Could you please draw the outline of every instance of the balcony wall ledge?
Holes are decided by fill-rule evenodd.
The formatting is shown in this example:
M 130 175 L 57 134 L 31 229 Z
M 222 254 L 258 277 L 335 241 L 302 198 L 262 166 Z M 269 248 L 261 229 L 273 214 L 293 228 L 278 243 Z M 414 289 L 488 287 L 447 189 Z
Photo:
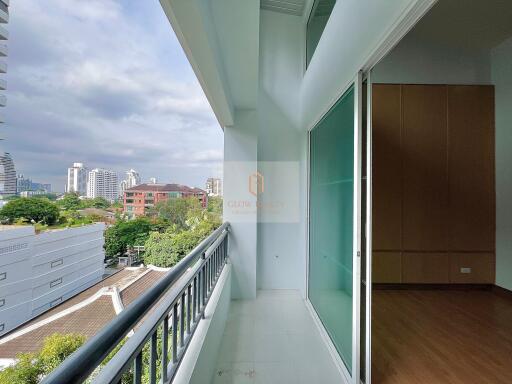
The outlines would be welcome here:
M 173 380 L 173 384 L 202 384 L 211 382 L 213 376 L 216 368 L 218 354 L 229 312 L 231 300 L 231 265 L 229 261 L 225 266 L 213 291 L 210 299 L 205 309 L 205 317 L 199 324 Z

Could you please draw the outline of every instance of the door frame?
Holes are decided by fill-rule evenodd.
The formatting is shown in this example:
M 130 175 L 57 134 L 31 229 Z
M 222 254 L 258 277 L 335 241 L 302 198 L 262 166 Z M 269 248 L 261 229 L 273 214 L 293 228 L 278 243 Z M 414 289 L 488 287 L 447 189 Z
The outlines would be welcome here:
M 355 378 L 349 373 L 309 299 L 310 225 L 310 176 L 311 132 L 351 86 L 355 85 L 355 129 L 362 121 L 356 117 L 361 115 L 359 108 L 363 106 L 358 100 L 361 96 L 361 87 L 357 90 L 357 84 L 360 78 L 362 84 L 363 74 L 366 74 L 367 86 L 367 168 L 366 172 L 367 180 L 366 201 L 367 205 L 366 222 L 366 247 L 366 306 L 367 310 L 365 322 L 366 330 L 366 351 L 365 355 L 366 371 L 366 384 L 371 384 L 371 354 L 372 340 L 371 336 L 372 274 L 372 78 L 371 74 L 373 69 L 400 41 L 439 0 L 415 0 L 404 12 L 399 19 L 381 39 L 374 49 L 368 55 L 356 76 L 347 84 L 343 86 L 321 115 L 307 127 L 306 189 L 306 204 L 305 209 L 306 225 L 305 232 L 306 236 L 305 249 L 306 275 L 305 298 L 306 304 L 319 330 L 321 335 L 340 371 L 348 383 L 355 383 L 359 384 L 360 380 L 360 303 L 353 303 L 353 360 L 352 369 L 356 374 Z M 361 281 L 361 259 L 356 256 L 353 260 L 353 267 L 359 266 L 358 275 L 353 274 L 353 283 Z M 357 295 L 360 301 L 360 285 L 354 288 L 353 301 Z M 358 231 L 353 231 L 359 233 L 358 243 L 360 253 L 360 226 Z M 360 211 L 360 198 L 357 205 Z M 361 133 L 361 125 L 357 132 Z M 356 130 L 353 136 L 356 140 Z M 358 280 L 354 276 L 359 276 Z
M 361 298 L 361 220 L 361 186 L 362 164 L 362 114 L 363 74 L 360 70 L 345 88 L 340 98 L 353 86 L 354 90 L 354 141 L 353 200 L 353 216 L 352 273 L 352 288 L 353 292 L 352 301 L 352 375 L 348 370 L 329 335 L 309 298 L 309 252 L 310 218 L 309 212 L 310 206 L 310 174 L 311 132 L 322 120 L 328 112 L 308 131 L 307 182 L 307 259 L 306 268 L 307 272 L 306 287 L 306 304 L 311 313 L 330 352 L 337 364 L 339 370 L 350 384 L 360 383 L 360 320 L 361 312 L 360 308 Z M 329 110 L 337 103 L 338 99 Z

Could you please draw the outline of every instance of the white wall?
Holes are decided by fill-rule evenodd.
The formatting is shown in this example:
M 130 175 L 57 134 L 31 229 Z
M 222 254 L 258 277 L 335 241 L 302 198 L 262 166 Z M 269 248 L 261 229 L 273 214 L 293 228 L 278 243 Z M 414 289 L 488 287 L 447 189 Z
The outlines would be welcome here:
M 373 0 L 346 0 L 337 1 L 305 75 L 301 86 L 302 129 L 310 129 L 328 110 L 342 94 L 370 58 L 373 51 L 378 48 L 385 39 L 385 35 L 395 27 L 408 13 L 412 6 L 420 2 L 416 0 L 395 0 L 391 1 Z
M 0 335 L 12 329 L 100 281 L 104 272 L 104 236 L 104 224 L 98 223 L 81 227 L 50 231 L 36 235 L 33 227 L 4 227 L 0 232 L 0 277 L 4 277 L 0 282 Z
M 296 208 L 299 214 L 299 221 L 286 223 L 266 222 L 263 217 L 264 212 L 260 212 L 260 221 L 258 225 L 257 285 L 259 289 L 299 289 L 305 297 L 306 287 L 306 250 L 305 197 L 307 186 L 306 177 L 307 135 L 299 130 L 299 91 L 303 73 L 304 51 L 304 29 L 303 20 L 299 17 L 268 11 L 261 11 L 260 24 L 260 91 L 258 107 L 259 121 L 258 162 L 265 162 L 264 169 L 275 164 L 273 168 L 277 170 L 281 162 L 298 163 L 300 176 L 293 188 L 299 191 L 299 203 Z M 259 197 L 259 202 L 263 207 L 272 202 L 276 195 L 262 193 Z
M 415 33 L 411 32 L 375 67 L 372 73 L 372 81 L 376 83 L 428 84 L 491 84 L 491 73 L 490 56 L 488 51 L 468 51 L 431 42 L 425 41 L 417 37 Z
M 512 162 L 512 38 L 510 38 L 491 51 L 492 75 L 492 80 L 495 85 L 496 126 L 495 130 L 496 138 L 496 259 L 496 285 L 512 290 L 512 170 L 511 166 Z

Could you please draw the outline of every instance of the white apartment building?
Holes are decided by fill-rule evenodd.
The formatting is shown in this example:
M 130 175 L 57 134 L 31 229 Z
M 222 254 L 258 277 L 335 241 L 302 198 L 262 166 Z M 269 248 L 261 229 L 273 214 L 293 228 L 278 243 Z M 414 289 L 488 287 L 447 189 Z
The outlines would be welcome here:
M 97 168 L 90 171 L 89 173 L 87 185 L 87 197 L 90 198 L 102 197 L 109 201 L 113 201 L 117 199 L 119 195 L 119 189 L 118 178 L 117 173 L 111 170 Z
M 206 191 L 208 195 L 209 196 L 222 196 L 222 180 L 219 178 L 208 178 L 206 182 Z
M 87 192 L 87 182 L 88 172 L 87 168 L 85 168 L 83 163 L 74 163 L 72 167 L 68 168 L 67 182 L 66 187 L 66 192 L 71 193 L 77 193 L 82 196 L 85 196 Z
M 104 272 L 104 239 L 103 234 L 105 226 L 102 222 L 81 227 L 54 230 L 36 234 L 33 226 L 0 226 L 0 336 L 82 291 L 101 280 Z
M 129 169 L 131 170 L 126 171 L 126 176 L 125 180 L 121 181 L 120 186 L 120 195 L 122 195 L 126 189 L 128 189 L 136 186 L 140 184 L 141 184 L 141 178 L 139 173 L 133 169 Z

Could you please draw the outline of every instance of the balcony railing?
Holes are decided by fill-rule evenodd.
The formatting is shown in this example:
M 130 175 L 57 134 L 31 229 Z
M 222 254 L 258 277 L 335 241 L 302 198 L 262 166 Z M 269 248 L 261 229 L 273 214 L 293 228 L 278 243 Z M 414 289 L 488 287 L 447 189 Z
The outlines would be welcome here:
M 97 334 L 67 359 L 53 372 L 41 382 L 47 384 L 71 384 L 82 383 L 93 374 L 92 383 L 121 383 L 123 377 L 131 376 L 134 384 L 141 383 L 143 371 L 148 374 L 150 383 L 170 383 L 184 355 L 188 345 L 204 313 L 205 308 L 227 259 L 229 223 L 224 223 L 173 268 L 156 284 L 137 299 Z M 145 345 L 149 346 L 149 359 L 142 359 Z M 115 348 L 117 351 L 107 364 L 103 365 L 105 359 Z M 125 337 L 135 328 L 135 332 L 130 338 Z M 148 366 L 144 366 L 145 360 Z

